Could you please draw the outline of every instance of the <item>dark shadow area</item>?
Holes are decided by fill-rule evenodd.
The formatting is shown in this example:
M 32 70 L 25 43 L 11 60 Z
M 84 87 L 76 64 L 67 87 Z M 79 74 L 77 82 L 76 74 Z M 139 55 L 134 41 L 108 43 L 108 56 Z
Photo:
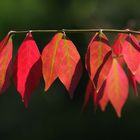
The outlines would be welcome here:
M 23 98 L 26 107 L 28 107 L 28 103 L 30 99 L 31 95 L 36 88 L 39 84 L 42 76 L 42 61 L 40 57 L 36 62 L 32 67 L 33 68 L 31 68 L 26 81 L 25 85 L 24 100 Z
M 77 86 L 78 86 L 79 82 L 82 77 L 83 73 L 83 67 L 82 62 L 80 59 L 77 64 L 73 75 L 69 89 L 70 94 L 71 93 L 74 93 Z M 73 94 L 71 97 L 73 98 Z

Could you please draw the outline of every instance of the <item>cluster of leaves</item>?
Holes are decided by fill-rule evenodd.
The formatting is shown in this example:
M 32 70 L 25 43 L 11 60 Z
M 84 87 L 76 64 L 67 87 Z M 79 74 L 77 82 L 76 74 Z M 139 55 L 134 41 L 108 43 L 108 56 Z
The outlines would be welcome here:
M 102 33 L 96 33 L 89 45 L 86 54 L 85 60 L 86 66 L 90 79 L 87 86 L 85 98 L 84 103 L 84 108 L 86 106 L 89 100 L 89 97 L 92 96 L 95 108 L 98 104 L 101 108 L 103 112 L 110 101 L 116 111 L 118 117 L 121 117 L 121 112 L 124 105 L 126 101 L 128 96 L 129 86 L 128 80 L 129 80 L 136 94 L 138 97 L 137 82 L 140 83 L 140 48 L 138 39 L 134 35 L 130 34 L 125 34 L 119 33 L 112 46 L 110 48 L 109 43 L 107 37 Z M 125 68 L 127 72 L 127 76 L 124 70 Z M 128 79 L 127 77 L 128 74 Z
M 12 52 L 13 48 L 11 35 L 9 33 L 0 43 L 0 74 L 1 72 L 0 80 L 0 93 L 4 92 L 8 88 L 10 84 L 10 77 L 12 76 L 16 88 L 18 92 L 19 92 L 26 107 L 28 106 L 28 103 L 32 93 L 38 85 L 43 74 L 43 76 L 45 83 L 45 91 L 47 91 L 54 81 L 59 78 L 67 90 L 72 99 L 75 90 L 82 75 L 83 68 L 80 56 L 75 46 L 72 41 L 67 38 L 65 34 L 61 33 L 57 33 L 52 39 L 45 47 L 41 55 L 31 33 L 29 32 L 22 43 L 17 52 L 14 62 L 12 62 Z M 109 100 L 116 111 L 118 116 L 120 117 L 122 108 L 127 100 L 129 87 L 128 82 L 128 78 L 132 85 L 137 96 L 138 94 L 137 85 L 136 87 L 137 82 L 140 83 L 140 50 L 139 43 L 135 36 L 131 34 L 118 34 L 118 36 L 111 47 L 106 36 L 101 32 L 95 34 L 90 43 L 87 49 L 85 60 L 85 66 L 89 76 L 89 81 L 88 81 L 84 100 L 83 109 L 89 101 L 89 98 L 92 97 L 95 108 L 98 104 L 104 112 Z M 125 73 L 124 68 L 126 68 L 128 74 Z

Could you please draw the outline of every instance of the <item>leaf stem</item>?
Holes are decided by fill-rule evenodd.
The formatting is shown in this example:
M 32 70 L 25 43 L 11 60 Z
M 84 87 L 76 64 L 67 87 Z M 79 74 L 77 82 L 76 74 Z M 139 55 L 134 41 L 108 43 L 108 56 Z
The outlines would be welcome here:
M 63 32 L 68 33 L 76 33 L 91 32 L 106 32 L 117 33 L 121 33 L 136 34 L 140 34 L 140 31 L 125 29 L 126 30 L 116 29 L 61 29 L 59 30 L 55 29 L 49 30 L 46 29 L 42 30 L 25 30 L 17 31 L 13 30 L 9 32 L 10 35 L 15 34 L 19 34 L 31 32 L 34 33 L 55 33 L 60 32 L 65 33 Z

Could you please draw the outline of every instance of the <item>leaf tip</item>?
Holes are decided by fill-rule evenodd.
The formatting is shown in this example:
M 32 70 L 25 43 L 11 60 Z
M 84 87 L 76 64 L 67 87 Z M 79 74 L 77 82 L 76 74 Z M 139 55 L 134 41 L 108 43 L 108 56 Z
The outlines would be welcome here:
M 106 108 L 106 106 L 104 106 L 100 105 L 100 108 L 102 112 L 105 112 Z
M 119 118 L 121 118 L 121 112 L 117 112 L 118 119 Z
M 28 100 L 27 102 L 23 96 L 22 98 L 22 103 L 24 103 L 25 108 L 28 108 Z

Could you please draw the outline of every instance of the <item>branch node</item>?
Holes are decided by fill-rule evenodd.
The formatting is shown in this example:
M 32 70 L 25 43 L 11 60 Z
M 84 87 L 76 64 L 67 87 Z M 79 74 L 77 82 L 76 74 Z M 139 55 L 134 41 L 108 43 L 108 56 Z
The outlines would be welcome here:
M 99 29 L 99 34 L 102 34 L 103 33 L 103 29 Z
M 16 32 L 12 30 L 8 32 L 9 37 L 10 36 L 14 34 L 15 32 L 16 34 Z
M 65 39 L 66 37 L 65 29 L 62 29 L 62 32 Z
M 31 33 L 34 31 L 30 30 L 27 32 Z

